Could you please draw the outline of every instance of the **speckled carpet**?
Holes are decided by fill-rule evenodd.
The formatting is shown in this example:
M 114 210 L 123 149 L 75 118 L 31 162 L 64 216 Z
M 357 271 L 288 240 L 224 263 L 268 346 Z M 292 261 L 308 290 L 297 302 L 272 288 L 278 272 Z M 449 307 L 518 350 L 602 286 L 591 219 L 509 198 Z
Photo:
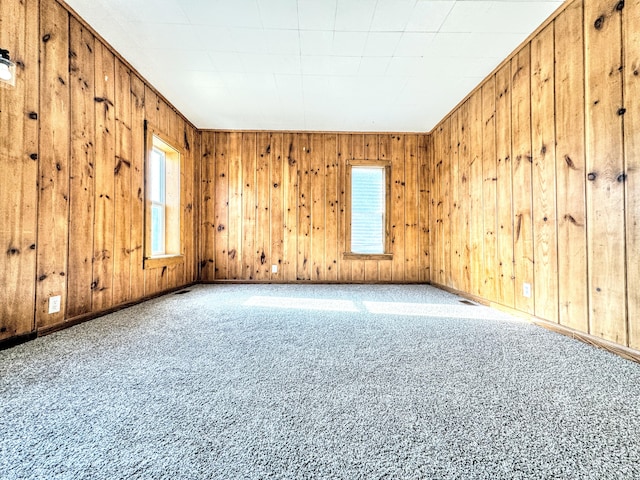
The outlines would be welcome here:
M 182 295 L 172 294 L 0 352 L 0 478 L 7 479 L 583 479 L 640 479 L 640 365 L 481 306 L 465 305 L 455 296 L 427 286 L 199 285 Z

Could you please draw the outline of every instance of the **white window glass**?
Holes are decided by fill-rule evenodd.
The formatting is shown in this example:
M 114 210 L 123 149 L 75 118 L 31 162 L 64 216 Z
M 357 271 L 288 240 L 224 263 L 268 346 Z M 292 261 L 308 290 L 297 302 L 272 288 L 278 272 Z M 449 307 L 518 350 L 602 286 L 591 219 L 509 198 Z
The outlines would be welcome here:
M 362 254 L 384 254 L 385 224 L 385 167 L 365 167 L 353 166 L 351 174 L 352 181 L 351 190 L 351 252 Z
M 165 191 L 166 175 L 166 156 L 164 152 L 155 148 L 151 152 L 150 159 L 149 178 L 150 186 L 149 190 L 151 203 L 151 245 L 152 255 L 161 255 L 165 254 L 165 229 L 166 207 L 166 195 Z

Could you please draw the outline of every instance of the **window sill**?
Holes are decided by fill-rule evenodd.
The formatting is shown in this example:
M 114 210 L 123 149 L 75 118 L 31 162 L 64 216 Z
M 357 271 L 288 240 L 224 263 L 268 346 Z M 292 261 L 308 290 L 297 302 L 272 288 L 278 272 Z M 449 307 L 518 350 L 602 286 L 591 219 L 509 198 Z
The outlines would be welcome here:
M 183 263 L 184 259 L 184 255 L 165 255 L 161 256 L 149 257 L 144 259 L 144 269 L 151 269 L 160 268 L 177 264 Z
M 345 252 L 343 255 L 343 260 L 393 260 L 393 254 L 367 254 L 349 253 Z

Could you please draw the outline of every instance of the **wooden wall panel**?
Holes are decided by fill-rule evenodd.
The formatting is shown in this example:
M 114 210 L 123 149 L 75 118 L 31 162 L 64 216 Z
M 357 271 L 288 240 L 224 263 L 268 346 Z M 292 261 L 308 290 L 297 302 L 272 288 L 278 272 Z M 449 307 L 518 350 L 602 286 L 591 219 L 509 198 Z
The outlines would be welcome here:
M 0 2 L 0 46 L 9 50 L 13 61 L 19 65 L 15 88 L 11 91 L 0 91 L 0 160 L 6 172 L 0 176 L 0 209 L 2 216 L 0 227 L 0 246 L 3 253 L 0 258 L 0 340 L 27 334 L 34 329 L 36 258 L 38 215 L 38 123 L 37 119 L 39 96 L 37 86 L 39 77 L 38 51 L 40 40 L 38 26 L 38 4 L 36 0 L 13 0 Z
M 37 256 L 36 324 L 39 329 L 63 322 L 65 318 L 68 250 L 69 180 L 70 100 L 69 77 L 69 14 L 56 2 L 42 2 L 40 8 L 40 105 L 39 122 L 49 128 L 40 128 L 39 179 L 39 202 Z M 61 295 L 60 313 L 49 314 L 49 297 Z
M 515 306 L 514 279 L 513 218 L 513 197 L 512 184 L 513 180 L 512 167 L 512 143 L 511 134 L 512 130 L 511 79 L 511 62 L 507 62 L 495 75 L 496 92 L 495 119 L 497 165 L 496 163 L 497 227 L 497 246 L 498 250 L 497 261 L 497 286 L 496 297 L 498 302 L 511 307 Z
M 496 166 L 497 162 L 496 145 L 496 103 L 495 78 L 491 77 L 482 87 L 482 150 L 481 154 L 482 162 L 483 227 L 483 261 L 484 265 L 482 283 L 481 296 L 492 301 L 498 301 L 498 290 L 500 269 L 499 264 L 498 237 L 499 231 L 497 221 L 497 173 Z
M 432 206 L 437 213 L 440 203 L 462 206 L 462 222 L 451 221 L 451 229 L 466 227 L 464 202 L 474 203 L 474 181 L 482 175 L 483 263 L 473 254 L 475 233 L 466 243 L 471 247 L 473 268 L 484 269 L 482 290 L 475 292 L 473 277 L 469 290 L 461 283 L 460 290 L 537 317 L 635 349 L 640 348 L 640 327 L 638 323 L 640 270 L 638 262 L 640 238 L 638 179 L 640 140 L 640 74 L 640 1 L 622 2 L 611 0 L 570 0 L 436 127 L 431 134 L 434 163 Z M 469 128 L 473 139 L 475 125 L 481 122 L 482 142 L 471 141 L 470 156 L 482 158 L 482 173 L 470 167 L 471 196 L 468 200 L 464 185 L 446 184 L 457 177 L 446 172 L 456 164 L 450 148 L 457 144 L 442 139 L 453 119 L 464 119 L 466 106 L 480 92 L 482 96 L 482 120 L 470 114 Z M 446 271 L 448 262 L 455 278 L 456 250 L 448 251 L 446 245 L 467 232 L 439 233 L 439 224 L 435 231 L 433 252 L 444 252 L 443 258 L 432 258 L 432 265 L 446 272 L 431 276 L 436 284 L 449 285 Z M 531 298 L 523 295 L 523 283 L 531 283 Z M 463 139 L 459 152 L 465 152 Z M 456 130 L 464 136 L 462 126 Z
M 467 291 L 471 291 L 471 270 L 470 265 L 472 242 L 471 234 L 472 234 L 470 211 L 472 203 L 470 185 L 470 165 L 471 161 L 470 146 L 470 103 L 468 99 L 460 108 L 459 124 L 458 175 L 459 195 L 456 203 L 459 217 L 459 229 L 457 245 L 459 262 L 458 268 L 460 289 Z
M 115 230 L 113 254 L 114 260 L 113 289 L 113 304 L 119 304 L 127 302 L 131 299 L 131 274 L 130 255 L 132 250 L 130 236 L 132 220 L 131 215 L 132 196 L 131 173 L 131 156 L 132 152 L 131 125 L 132 114 L 131 109 L 131 74 L 128 68 L 117 60 L 115 70 L 115 165 L 113 173 L 115 177 L 114 198 Z
M 585 141 L 584 62 L 583 1 L 574 2 L 555 22 L 555 52 L 556 68 L 555 73 L 557 200 L 558 238 L 558 283 L 559 321 L 562 325 L 588 333 L 587 262 L 585 184 L 586 180 L 585 163 Z
M 467 211 L 468 219 L 468 231 L 469 239 L 467 249 L 466 265 L 469 269 L 470 283 L 470 293 L 481 297 L 485 270 L 483 249 L 484 239 L 484 232 L 483 217 L 484 213 L 483 200 L 483 158 L 482 153 L 483 129 L 482 90 L 477 90 L 469 100 L 469 118 L 467 123 L 469 132 L 468 160 L 467 179 L 469 186 L 469 203 Z
M 536 107 L 531 109 L 533 172 L 532 184 L 533 204 L 534 270 L 534 307 L 535 315 L 553 322 L 558 323 L 558 274 L 557 249 L 556 186 L 555 129 L 554 70 L 554 25 L 550 23 L 531 43 L 531 104 Z
M 532 222 L 532 188 L 531 117 L 531 68 L 530 47 L 528 43 L 517 53 L 511 63 L 512 85 L 511 136 L 512 148 L 513 196 L 513 218 L 515 297 L 515 307 L 519 310 L 533 314 L 535 289 L 534 274 L 534 256 Z M 530 285 L 530 297 L 524 294 L 524 284 Z
M 95 51 L 95 70 L 96 74 L 95 95 L 96 140 L 95 191 L 95 217 L 93 271 L 93 292 L 92 305 L 93 311 L 101 311 L 113 305 L 114 240 L 115 224 L 114 193 L 115 148 L 115 56 L 105 45 L 97 44 Z
M 626 309 L 624 183 L 621 179 L 623 172 L 623 117 L 620 113 L 623 101 L 621 43 L 621 13 L 615 8 L 617 3 L 610 0 L 593 0 L 585 2 L 586 93 L 586 111 L 587 227 L 589 251 L 589 275 L 590 333 L 614 342 L 625 344 L 627 340 Z
M 461 190 L 460 185 L 460 119 L 462 108 L 452 113 L 449 121 L 450 133 L 450 153 L 448 157 L 448 174 L 446 178 L 447 184 L 447 202 L 449 214 L 448 220 L 445 224 L 445 257 L 449 268 L 445 272 L 448 279 L 447 285 L 452 288 L 461 289 L 461 273 L 460 275 L 461 263 L 460 252 L 462 245 L 462 231 L 460 217 L 460 205 L 461 201 L 460 194 Z
M 626 111 L 624 118 L 624 139 L 626 183 L 626 200 L 627 256 L 626 260 L 627 268 L 628 315 L 629 327 L 629 346 L 636 349 L 640 349 L 640 214 L 640 27 L 640 0 L 627 1 L 623 14 L 624 54 L 625 75 L 624 82 L 624 99 Z
M 202 281 L 215 280 L 207 275 L 207 259 L 216 258 L 216 280 L 268 281 L 289 282 L 422 282 L 430 267 L 420 256 L 429 257 L 428 252 L 421 253 L 419 233 L 421 229 L 419 204 L 420 194 L 420 147 L 428 153 L 428 136 L 413 134 L 339 134 L 327 133 L 227 132 L 203 131 L 202 136 L 202 196 L 204 217 L 200 227 L 203 240 L 201 253 Z M 394 260 L 344 260 L 343 255 L 348 249 L 346 242 L 346 166 L 350 159 L 390 159 L 392 163 L 392 232 Z M 219 219 L 217 228 L 210 228 L 211 206 L 204 200 L 210 196 L 215 198 L 214 210 L 228 211 L 228 224 L 224 229 Z M 225 272 L 218 257 L 228 241 L 229 267 Z M 209 166 L 208 151 L 213 151 L 218 159 L 225 158 L 215 172 Z M 243 269 L 238 270 L 236 260 L 237 252 L 241 252 Z M 213 230 L 215 240 L 209 240 L 206 233 Z M 271 265 L 278 265 L 278 272 L 271 272 Z
M 286 161 L 283 142 L 283 134 L 279 133 L 270 133 L 271 154 L 269 158 L 270 178 L 270 218 L 269 223 L 270 233 L 271 251 L 270 255 L 271 261 L 270 269 L 274 264 L 278 270 L 275 272 L 271 271 L 271 280 L 278 281 L 283 278 L 283 272 L 282 268 L 284 255 L 284 251 L 285 211 L 287 206 L 284 202 L 284 198 L 283 194 L 284 190 L 284 172 Z M 224 203 L 224 198 L 220 200 Z
M 431 196 L 430 184 L 431 170 L 431 150 L 429 147 L 429 137 L 426 135 L 418 135 L 417 143 L 418 183 L 418 221 L 417 221 L 419 240 L 418 239 L 419 273 L 419 278 L 421 282 L 429 283 L 431 280 L 430 267 L 431 236 L 430 232 Z
M 270 174 L 269 169 L 271 153 L 271 134 L 262 132 L 257 134 L 256 143 L 257 152 L 256 163 L 256 183 L 255 222 L 256 226 L 255 239 L 255 245 L 256 259 L 254 271 L 255 278 L 258 280 L 266 280 L 270 279 L 271 266 L 270 243 L 270 205 L 269 201 L 270 187 Z
M 3 219 L 0 240 L 7 252 L 0 261 L 0 340 L 24 334 L 51 331 L 70 322 L 185 283 L 196 279 L 197 242 L 193 220 L 196 169 L 201 164 L 193 159 L 199 153 L 186 147 L 198 144 L 197 131 L 180 116 L 81 20 L 55 0 L 9 0 L 0 4 L 0 43 L 9 50 L 19 67 L 16 88 L 1 91 L 0 100 L 0 158 L 12 170 L 12 176 L 0 181 L 0 207 Z M 171 269 L 143 270 L 145 118 L 162 128 L 162 133 L 177 138 L 179 146 L 187 151 L 182 177 L 185 214 L 184 231 L 185 260 L 189 265 L 178 265 Z M 61 312 L 49 314 L 49 297 L 61 295 Z
M 69 279 L 67 283 L 67 316 L 72 317 L 91 312 L 93 267 L 94 184 L 95 151 L 93 141 L 95 137 L 94 49 L 94 35 L 76 20 L 72 18 L 70 22 L 70 44 L 74 47 L 70 52 L 71 155 L 70 162 L 69 262 L 68 271 Z

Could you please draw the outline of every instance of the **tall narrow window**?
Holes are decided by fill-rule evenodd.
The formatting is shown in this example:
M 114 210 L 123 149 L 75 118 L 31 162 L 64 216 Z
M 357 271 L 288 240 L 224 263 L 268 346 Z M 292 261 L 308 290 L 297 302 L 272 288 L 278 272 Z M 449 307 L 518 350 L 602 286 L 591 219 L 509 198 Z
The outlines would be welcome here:
M 180 149 L 176 147 L 176 143 L 168 139 L 147 126 L 146 200 L 145 257 L 145 268 L 155 268 L 181 262 L 182 258 L 181 217 L 182 212 L 181 199 L 181 164 L 183 155 Z
M 347 171 L 349 191 L 348 200 L 349 228 L 347 242 L 348 252 L 344 255 L 358 258 L 367 257 L 373 257 L 382 259 L 390 258 L 390 251 L 388 243 L 389 221 L 389 181 L 390 167 L 387 162 L 365 161 L 352 160 L 347 167 Z

